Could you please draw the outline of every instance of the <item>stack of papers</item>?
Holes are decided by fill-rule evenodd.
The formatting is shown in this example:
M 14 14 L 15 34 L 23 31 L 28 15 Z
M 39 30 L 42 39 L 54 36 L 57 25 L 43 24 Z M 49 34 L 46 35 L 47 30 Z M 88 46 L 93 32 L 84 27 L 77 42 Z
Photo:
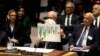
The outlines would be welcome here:
M 69 51 L 78 51 L 85 52 L 89 52 L 89 49 L 85 50 L 84 51 L 82 47 L 74 47 L 69 49 L 71 50 Z
M 55 50 L 53 49 L 49 49 L 41 48 L 37 48 L 25 47 L 13 47 L 19 50 L 22 50 L 23 52 L 23 50 L 28 52 L 32 52 L 43 53 L 49 53 Z

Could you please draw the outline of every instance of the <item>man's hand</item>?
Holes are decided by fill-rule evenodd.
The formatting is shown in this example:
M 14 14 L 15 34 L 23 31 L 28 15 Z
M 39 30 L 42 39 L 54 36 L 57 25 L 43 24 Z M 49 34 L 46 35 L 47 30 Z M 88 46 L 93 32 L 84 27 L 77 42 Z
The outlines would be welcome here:
M 63 29 L 59 29 L 58 32 L 62 38 L 63 37 L 65 36 Z
M 18 44 L 18 40 L 14 39 L 9 40 L 14 43 Z
M 70 45 L 70 48 L 73 48 L 74 46 L 75 45 Z
M 90 48 L 90 46 L 83 46 L 83 50 L 91 49 Z
M 35 44 L 37 47 L 42 40 L 41 38 L 38 38 L 35 43 Z

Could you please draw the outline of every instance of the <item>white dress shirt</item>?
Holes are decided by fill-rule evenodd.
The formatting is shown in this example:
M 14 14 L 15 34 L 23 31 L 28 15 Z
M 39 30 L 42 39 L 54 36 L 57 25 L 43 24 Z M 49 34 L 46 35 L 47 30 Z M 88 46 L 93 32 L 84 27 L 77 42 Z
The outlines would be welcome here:
M 100 23 L 100 16 L 98 16 L 97 19 L 97 27 L 99 27 Z M 96 25 L 95 22 L 96 24 L 96 20 L 94 20 L 93 25 Z
M 14 27 L 15 26 L 10 24 L 10 27 L 12 33 L 14 29 Z M 11 39 L 14 39 L 14 33 L 11 34 L 13 34 L 13 38 Z
M 71 25 L 72 16 L 74 14 L 69 15 L 69 24 L 71 27 L 72 23 Z M 68 26 L 67 21 L 68 23 L 68 15 L 66 15 L 65 24 L 65 26 Z
M 10 24 L 11 33 L 12 32 L 13 32 L 14 27 L 15 26 Z

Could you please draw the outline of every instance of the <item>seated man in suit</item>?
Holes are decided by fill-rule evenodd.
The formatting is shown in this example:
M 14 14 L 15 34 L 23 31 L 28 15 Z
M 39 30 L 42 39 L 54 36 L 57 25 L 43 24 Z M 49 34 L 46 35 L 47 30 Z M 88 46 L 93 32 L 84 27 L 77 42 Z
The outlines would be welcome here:
M 77 25 L 74 31 L 71 39 L 70 48 L 75 47 L 75 46 L 78 47 L 82 47 L 84 49 L 91 49 L 89 50 L 94 49 L 95 43 L 95 41 L 96 37 L 95 39 L 98 29 L 98 28 L 92 24 L 94 19 L 94 17 L 92 13 L 89 12 L 85 14 L 83 20 L 83 24 L 79 25 Z M 82 53 L 83 54 L 78 54 L 80 55 L 84 54 Z M 88 53 L 90 53 L 89 51 Z M 85 54 L 85 56 L 86 56 L 86 55 Z
M 45 47 L 49 49 L 53 49 L 62 50 L 62 48 L 63 42 L 62 44 L 63 39 L 64 39 L 66 38 L 62 38 L 63 37 L 65 37 L 64 34 L 63 30 L 61 29 L 60 28 L 59 32 L 61 36 L 61 37 L 61 42 L 48 42 L 48 45 L 46 47 L 45 44 L 46 42 L 41 41 L 41 39 L 37 40 L 37 41 L 36 45 L 40 48 L 45 48 Z M 57 22 L 57 13 L 53 11 L 49 11 L 48 14 L 48 19 L 44 21 L 46 22 L 43 24 L 50 25 L 55 25 Z
M 74 27 L 77 23 L 81 21 L 80 19 L 80 15 L 79 17 L 78 15 L 74 13 L 75 7 L 74 3 L 70 2 L 67 2 L 65 5 L 65 14 L 59 17 L 59 22 L 61 26 L 61 28 L 65 31 L 63 32 L 67 35 L 65 36 L 69 36 L 73 31 Z
M 92 13 L 93 13 L 95 17 L 95 21 L 94 19 L 93 24 L 99 28 L 100 26 L 100 4 L 96 4 L 93 6 Z

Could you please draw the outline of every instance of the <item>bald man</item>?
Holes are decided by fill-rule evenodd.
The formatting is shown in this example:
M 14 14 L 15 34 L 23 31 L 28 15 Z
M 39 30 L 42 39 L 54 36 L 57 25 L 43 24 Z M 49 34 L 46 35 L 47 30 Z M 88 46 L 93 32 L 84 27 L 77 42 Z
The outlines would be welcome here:
M 59 20 L 57 16 L 57 12 L 53 11 L 49 11 L 47 14 L 47 20 L 46 18 L 45 22 L 52 19 L 54 21 L 55 21 L 56 24 L 59 24 Z
M 57 12 L 53 11 L 49 11 L 47 15 L 48 19 L 53 19 L 55 22 L 57 19 Z
M 72 38 L 72 40 L 70 44 L 72 45 L 70 45 L 71 49 L 73 47 L 81 47 L 86 50 L 89 49 L 94 49 L 95 45 L 94 42 L 95 44 L 95 39 L 98 29 L 97 27 L 96 27 L 92 24 L 94 19 L 94 15 L 91 13 L 89 12 L 85 14 L 83 20 L 83 24 L 81 24 L 77 26 L 76 26 L 71 38 Z M 83 54 L 78 54 L 81 55 Z
M 64 37 L 66 37 L 62 29 L 59 29 L 59 32 L 61 36 L 61 42 L 48 42 L 47 47 L 45 44 L 47 43 L 45 41 L 41 41 L 41 39 L 37 40 L 37 44 L 36 42 L 37 47 L 42 48 L 52 49 L 63 50 L 62 47 L 63 43 L 64 45 L 63 41 L 67 39 Z M 49 26 L 49 25 L 53 25 L 57 24 L 58 20 L 57 22 L 57 13 L 54 11 L 49 11 L 47 15 L 47 19 L 46 19 L 44 24 L 45 24 Z

